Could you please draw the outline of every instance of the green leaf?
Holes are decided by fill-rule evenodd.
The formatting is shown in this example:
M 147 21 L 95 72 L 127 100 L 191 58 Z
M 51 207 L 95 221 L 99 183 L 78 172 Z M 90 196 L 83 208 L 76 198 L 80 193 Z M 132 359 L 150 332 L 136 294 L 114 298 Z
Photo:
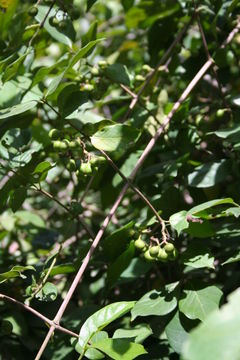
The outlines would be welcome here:
M 23 187 L 21 187 L 19 188 L 14 190 L 10 197 L 9 205 L 13 212 L 16 212 L 21 207 L 27 196 L 27 188 Z
M 57 289 L 55 285 L 49 282 L 45 283 L 42 289 L 36 294 L 36 298 L 40 301 L 48 302 L 50 301 L 54 301 L 57 297 L 58 293 Z
M 136 317 L 141 316 L 151 316 L 149 315 L 162 316 L 168 314 L 174 310 L 177 305 L 177 300 L 179 292 L 178 282 L 166 285 L 161 291 L 153 290 L 147 293 L 136 303 L 131 312 L 132 320 L 136 319 Z
M 29 101 L 31 102 L 27 102 L 15 105 L 11 107 L 3 109 L 0 110 L 0 120 L 5 119 L 9 117 L 15 116 L 21 114 L 34 108 L 37 104 L 37 102 L 35 101 Z
M 234 201 L 230 198 L 225 198 L 223 199 L 217 199 L 206 202 L 203 203 L 190 209 L 187 213 L 192 215 L 196 215 L 201 212 L 202 212 L 207 209 L 214 207 L 218 205 L 229 204 L 234 204 Z
M 120 276 L 123 271 L 127 268 L 131 261 L 134 255 L 135 251 L 135 248 L 133 240 L 129 245 L 127 249 L 108 267 L 107 275 L 107 279 L 106 280 L 109 287 L 113 286 L 116 282 Z
M 181 321 L 180 316 L 181 314 L 177 311 L 174 316 L 167 325 L 165 329 L 166 335 L 169 342 L 169 343 L 176 353 L 180 354 L 182 350 L 184 342 L 188 339 L 188 333 L 185 329 Z
M 87 319 L 83 325 L 80 330 L 78 343 L 85 353 L 85 350 L 87 345 L 92 336 L 112 322 L 125 314 L 132 309 L 135 303 L 134 301 L 127 302 L 121 301 L 123 302 L 117 302 L 106 306 L 95 313 Z
M 87 13 L 93 5 L 97 0 L 87 0 L 87 11 L 86 9 Z
M 172 227 L 177 231 L 178 235 L 183 231 L 181 230 L 187 229 L 189 226 L 189 224 L 187 220 L 186 219 L 187 211 L 183 210 L 170 216 L 169 220 Z
M 84 356 L 91 360 L 99 360 L 105 358 L 105 355 L 97 349 L 89 347 Z M 93 336 L 91 340 L 92 343 L 97 343 L 97 342 L 108 338 L 108 333 L 104 331 L 100 331 L 93 335 Z M 78 347 L 78 342 L 75 349 L 80 353 L 81 353 L 81 349 L 79 348 Z
M 116 63 L 106 67 L 104 70 L 104 75 L 114 82 L 128 86 L 130 85 L 130 78 L 129 76 L 127 67 L 125 65 L 117 63 Z
M 94 134 L 91 138 L 92 145 L 97 149 L 112 152 L 117 152 L 121 153 L 125 151 L 132 145 L 137 141 L 140 135 L 140 131 L 127 125 L 119 124 L 115 124 L 117 125 L 112 125 L 104 127 L 99 131 Z
M 198 188 L 204 188 L 213 186 L 221 182 L 225 181 L 229 173 L 229 162 L 224 159 L 218 162 L 215 162 L 207 163 L 196 168 L 196 170 L 188 175 L 187 179 L 190 186 Z
M 77 51 L 77 52 L 72 58 L 68 67 L 68 70 L 74 66 L 79 60 L 88 56 L 91 52 L 91 51 L 98 43 L 103 41 L 105 39 L 101 38 L 99 39 L 98 39 L 91 41 L 86 45 Z
M 2 283 L 8 280 L 13 278 L 20 277 L 25 278 L 25 276 L 21 273 L 27 270 L 30 270 L 35 271 L 35 269 L 34 267 L 29 265 L 30 266 L 17 266 L 19 265 L 12 267 L 12 269 L 7 272 L 3 273 L 0 274 L 0 283 Z
M 237 290 L 228 297 L 229 301 L 219 310 L 214 311 L 206 318 L 204 322 L 191 332 L 188 341 L 184 344 L 183 355 L 184 360 L 224 360 L 228 359 L 235 360 L 239 360 L 240 348 L 240 310 L 239 306 L 240 300 L 240 290 Z
M 240 207 L 230 207 L 232 208 L 228 208 L 226 211 L 226 215 L 232 215 L 237 218 L 240 216 Z
M 82 36 L 81 42 L 82 48 L 90 42 L 96 40 L 97 34 L 97 30 L 98 22 L 96 19 L 90 26 L 87 32 L 87 33 Z
M 111 339 L 109 338 L 92 344 L 91 346 L 96 348 L 108 355 L 111 358 L 115 360 L 130 360 L 134 359 L 139 356 L 147 353 L 143 346 L 140 344 L 133 343 L 126 339 Z
M 229 128 L 223 129 L 208 133 L 209 135 L 214 134 L 218 137 L 223 139 L 227 139 L 230 142 L 238 142 L 240 139 L 240 126 L 238 125 L 231 128 Z
M 184 315 L 190 319 L 198 319 L 204 322 L 210 313 L 218 308 L 223 294 L 219 288 L 215 286 L 206 286 L 199 284 L 201 283 L 188 282 L 185 286 L 183 293 L 179 301 L 179 309 Z
M 198 241 L 192 241 L 188 246 L 186 251 L 182 254 L 181 253 L 180 261 L 185 264 L 183 265 L 189 266 L 196 269 L 203 268 L 205 267 L 214 269 L 215 268 L 214 263 L 214 257 L 210 254 L 209 250 L 202 242 Z
M 128 338 L 132 340 L 134 339 L 134 342 L 139 343 L 141 343 L 152 334 L 152 330 L 148 324 L 143 323 L 137 325 L 133 328 L 125 329 L 118 329 L 114 332 L 113 336 L 114 340 L 116 338 Z
M 222 265 L 224 265 L 232 263 L 239 262 L 240 260 L 240 251 L 238 251 L 235 255 L 231 257 L 221 264 Z

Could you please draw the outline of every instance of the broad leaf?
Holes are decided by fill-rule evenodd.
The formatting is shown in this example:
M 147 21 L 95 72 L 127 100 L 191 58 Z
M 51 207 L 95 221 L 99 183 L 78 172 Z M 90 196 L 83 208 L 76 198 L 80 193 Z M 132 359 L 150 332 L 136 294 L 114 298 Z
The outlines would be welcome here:
M 140 131 L 132 127 L 125 125 L 119 124 L 114 125 L 110 125 L 103 128 L 99 131 L 94 134 L 91 138 L 92 145 L 99 150 L 103 150 L 111 152 L 117 152 L 121 153 L 128 149 L 132 145 L 137 141 L 140 135 Z
M 122 84 L 128 86 L 130 85 L 130 80 L 127 68 L 126 66 L 121 64 L 116 63 L 106 67 L 104 70 L 104 75 L 114 82 Z
M 142 323 L 144 324 L 139 324 L 134 327 L 135 328 L 127 329 L 118 329 L 114 332 L 113 336 L 114 340 L 116 338 L 127 338 L 137 343 L 141 343 L 152 334 L 152 330 L 148 324 L 146 324 Z
M 186 219 L 187 211 L 183 210 L 170 216 L 169 220 L 172 227 L 177 231 L 178 235 L 185 229 L 187 229 L 189 225 L 188 221 Z
M 215 268 L 214 263 L 214 257 L 211 255 L 209 250 L 207 246 L 202 243 L 202 241 L 193 241 L 192 239 L 192 241 L 188 246 L 186 250 L 182 255 L 181 253 L 180 261 L 185 264 L 183 265 L 189 266 L 196 269 L 205 267 L 214 269 Z
M 239 306 L 240 298 L 240 290 L 237 290 L 229 296 L 229 302 L 220 309 L 213 312 L 207 317 L 204 323 L 200 324 L 197 328 L 193 330 L 183 348 L 183 356 L 184 360 L 224 360 L 228 359 L 235 360 L 239 360 L 240 348 L 240 310 Z
M 143 346 L 140 344 L 133 343 L 126 339 L 111 339 L 109 338 L 92 344 L 92 347 L 94 347 L 100 350 L 106 354 L 112 359 L 117 360 L 130 360 L 134 359 L 139 356 L 147 353 Z
M 178 282 L 172 284 L 166 285 L 161 291 L 153 290 L 144 295 L 140 300 L 136 303 L 131 312 L 132 320 L 136 319 L 136 317 L 141 316 L 151 316 L 149 315 L 162 316 L 168 314 L 176 308 L 177 304 L 177 300 L 179 292 Z
M 188 282 L 185 287 L 182 295 L 179 301 L 179 309 L 184 315 L 190 319 L 198 319 L 204 322 L 210 313 L 218 308 L 223 294 L 221 290 L 215 286 L 204 286 L 198 283 Z
M 10 270 L 8 272 L 2 273 L 0 275 L 0 283 L 2 283 L 8 280 L 13 278 L 20 277 L 25 278 L 25 276 L 21 273 L 27 270 L 30 270 L 35 271 L 35 269 L 34 267 L 29 265 L 30 266 L 22 266 L 16 265 L 18 266 L 15 266 Z
M 218 162 L 207 163 L 196 168 L 196 170 L 188 175 L 188 184 L 193 187 L 201 188 L 205 188 L 213 186 L 221 182 L 225 181 L 229 173 L 229 164 L 226 160 L 222 160 Z
M 40 301 L 49 302 L 49 301 L 53 301 L 57 298 L 58 290 L 57 292 L 57 287 L 53 284 L 49 282 L 47 282 L 40 291 L 36 294 L 36 298 Z
M 37 102 L 35 101 L 32 101 L 28 102 L 15 105 L 9 108 L 1 109 L 0 112 L 0 120 L 5 119 L 9 117 L 15 116 L 21 114 L 34 108 L 37 104 Z
M 87 345 L 92 336 L 112 322 L 126 313 L 131 310 L 135 303 L 134 301 L 128 302 L 119 302 L 108 305 L 98 311 L 88 318 L 83 325 L 80 330 L 78 343 L 84 353 Z

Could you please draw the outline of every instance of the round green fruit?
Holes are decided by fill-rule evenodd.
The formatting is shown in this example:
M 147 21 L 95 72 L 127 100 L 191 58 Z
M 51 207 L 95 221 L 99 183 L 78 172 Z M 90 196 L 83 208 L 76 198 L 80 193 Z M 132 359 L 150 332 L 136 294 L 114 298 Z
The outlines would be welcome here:
M 223 117 L 226 109 L 218 109 L 216 113 L 216 117 L 220 118 Z
M 66 20 L 61 20 L 58 24 L 58 29 L 63 30 L 65 30 L 67 26 L 67 24 Z
M 149 73 L 153 70 L 148 64 L 144 64 L 142 67 L 142 70 L 148 73 Z
M 86 162 L 88 163 L 81 163 L 79 171 L 83 174 L 85 175 L 89 175 L 92 174 L 92 168 L 90 162 Z
M 66 141 L 62 141 L 56 140 L 57 141 L 53 141 L 53 148 L 57 150 L 66 150 L 68 147 Z
M 83 89 L 85 91 L 86 91 L 90 92 L 94 90 L 94 85 L 90 84 L 84 84 Z
M 38 8 L 35 6 L 31 7 L 28 11 L 28 13 L 31 17 L 35 17 L 38 13 Z
M 167 252 L 163 249 L 160 249 L 157 257 L 160 261 L 167 261 L 168 257 L 168 256 Z
M 68 163 L 67 164 L 67 169 L 71 172 L 75 171 L 76 169 L 76 163 L 74 159 L 70 159 Z
M 134 244 L 136 248 L 140 250 L 144 249 L 146 245 L 144 241 L 143 240 L 139 238 L 140 239 L 135 240 Z
M 49 24 L 54 27 L 57 27 L 59 23 L 59 20 L 54 16 L 53 16 L 49 18 Z
M 157 257 L 160 249 L 161 248 L 157 245 L 158 246 L 152 246 L 149 250 L 150 255 L 153 257 Z
M 171 243 L 169 243 L 164 246 L 164 250 L 168 253 L 172 253 L 175 248 L 173 244 Z
M 144 252 L 144 259 L 149 262 L 154 261 L 154 259 L 150 254 L 149 250 L 148 250 Z
M 169 254 L 169 260 L 172 261 L 176 260 L 176 259 L 178 256 L 178 251 L 175 247 L 173 251 L 173 252 Z
M 141 82 L 145 81 L 145 77 L 141 75 L 136 75 L 135 78 L 135 80 Z
M 54 140 L 58 140 L 60 137 L 60 131 L 56 129 L 51 129 L 48 134 L 51 139 Z
M 78 137 L 77 139 L 69 141 L 69 148 L 71 149 L 75 149 L 81 147 L 81 141 Z

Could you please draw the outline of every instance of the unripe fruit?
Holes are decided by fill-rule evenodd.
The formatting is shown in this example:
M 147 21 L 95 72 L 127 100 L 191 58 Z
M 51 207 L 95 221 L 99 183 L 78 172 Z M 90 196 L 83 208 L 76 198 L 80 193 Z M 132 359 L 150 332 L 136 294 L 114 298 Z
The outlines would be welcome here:
M 67 22 L 65 20 L 61 20 L 58 24 L 58 28 L 61 30 L 65 30 L 67 26 Z
M 38 8 L 34 6 L 28 10 L 28 14 L 33 17 L 35 17 L 38 13 Z
M 49 18 L 49 24 L 54 27 L 57 27 L 59 23 L 59 20 L 54 16 L 53 16 Z
M 164 250 L 168 253 L 174 252 L 173 251 L 175 248 L 173 244 L 171 243 L 169 243 L 164 246 Z
M 71 172 L 75 171 L 76 169 L 76 163 L 74 159 L 70 159 L 68 163 L 67 164 L 67 169 Z
M 51 139 L 54 140 L 58 140 L 60 137 L 60 131 L 56 129 L 51 129 L 48 134 Z
M 157 257 L 160 261 L 167 261 L 168 257 L 168 256 L 167 252 L 163 249 L 160 249 Z
M 154 258 L 150 255 L 149 250 L 148 250 L 144 252 L 144 258 L 145 260 L 151 262 L 149 261 L 154 261 Z
M 142 70 L 146 71 L 148 73 L 152 71 L 153 70 L 148 64 L 144 64 L 142 67 Z
M 136 75 L 135 78 L 135 80 L 141 82 L 145 81 L 145 78 L 141 75 Z
M 69 141 L 69 148 L 71 149 L 75 149 L 81 147 L 81 141 L 78 137 L 77 139 Z
M 93 174 L 92 173 L 92 168 L 90 162 L 86 162 L 88 163 L 81 163 L 79 171 L 84 174 L 87 175 Z
M 136 248 L 140 250 L 144 249 L 146 245 L 144 241 L 142 239 L 138 238 L 139 239 L 135 240 L 134 244 Z
M 105 68 L 108 64 L 107 61 L 103 60 L 101 60 L 98 62 L 98 66 L 101 68 Z
M 89 91 L 89 92 L 94 90 L 94 85 L 90 84 L 84 84 L 83 89 L 85 91 Z
M 216 113 L 216 117 L 220 118 L 223 117 L 224 114 L 226 109 L 218 109 Z
M 93 67 L 91 70 L 91 74 L 94 76 L 98 76 L 99 74 L 99 69 L 97 67 Z
M 169 254 L 169 260 L 172 261 L 176 260 L 176 259 L 178 256 L 178 251 L 175 247 L 173 251 L 173 252 Z
M 54 149 L 59 150 L 66 150 L 68 147 L 66 141 L 62 141 L 56 140 L 57 141 L 53 141 L 53 145 Z
M 96 166 L 102 163 L 105 163 L 106 161 L 105 157 L 101 156 L 93 156 L 90 160 L 91 165 L 95 167 Z
M 154 246 L 149 249 L 149 252 L 152 257 L 157 257 L 160 249 L 161 248 L 157 245 L 158 246 Z

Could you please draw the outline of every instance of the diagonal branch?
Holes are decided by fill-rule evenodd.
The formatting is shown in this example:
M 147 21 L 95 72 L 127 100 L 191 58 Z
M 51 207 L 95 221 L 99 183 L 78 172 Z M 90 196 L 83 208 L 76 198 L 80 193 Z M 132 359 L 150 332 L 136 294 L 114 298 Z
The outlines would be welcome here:
M 62 304 L 59 309 L 54 319 L 54 324 L 59 324 L 60 321 L 71 299 L 71 298 L 87 267 L 92 255 L 97 247 L 108 225 L 116 211 L 122 200 L 126 192 L 130 186 L 127 182 L 122 189 L 111 209 L 109 213 L 105 219 L 90 248 L 71 285 Z M 194 77 L 173 107 L 169 114 L 164 119 L 163 123 L 157 131 L 154 137 L 150 140 L 138 161 L 129 178 L 130 183 L 134 179 L 138 171 L 144 162 L 156 143 L 158 139 L 170 122 L 176 112 L 207 71 L 214 63 L 212 59 L 208 59 L 205 63 Z M 40 359 L 54 331 L 54 326 L 52 325 L 49 330 L 43 343 L 35 359 L 36 360 Z M 235 34 L 239 31 L 240 27 L 240 20 L 235 28 L 234 28 L 225 41 L 222 46 L 226 46 L 233 38 Z

